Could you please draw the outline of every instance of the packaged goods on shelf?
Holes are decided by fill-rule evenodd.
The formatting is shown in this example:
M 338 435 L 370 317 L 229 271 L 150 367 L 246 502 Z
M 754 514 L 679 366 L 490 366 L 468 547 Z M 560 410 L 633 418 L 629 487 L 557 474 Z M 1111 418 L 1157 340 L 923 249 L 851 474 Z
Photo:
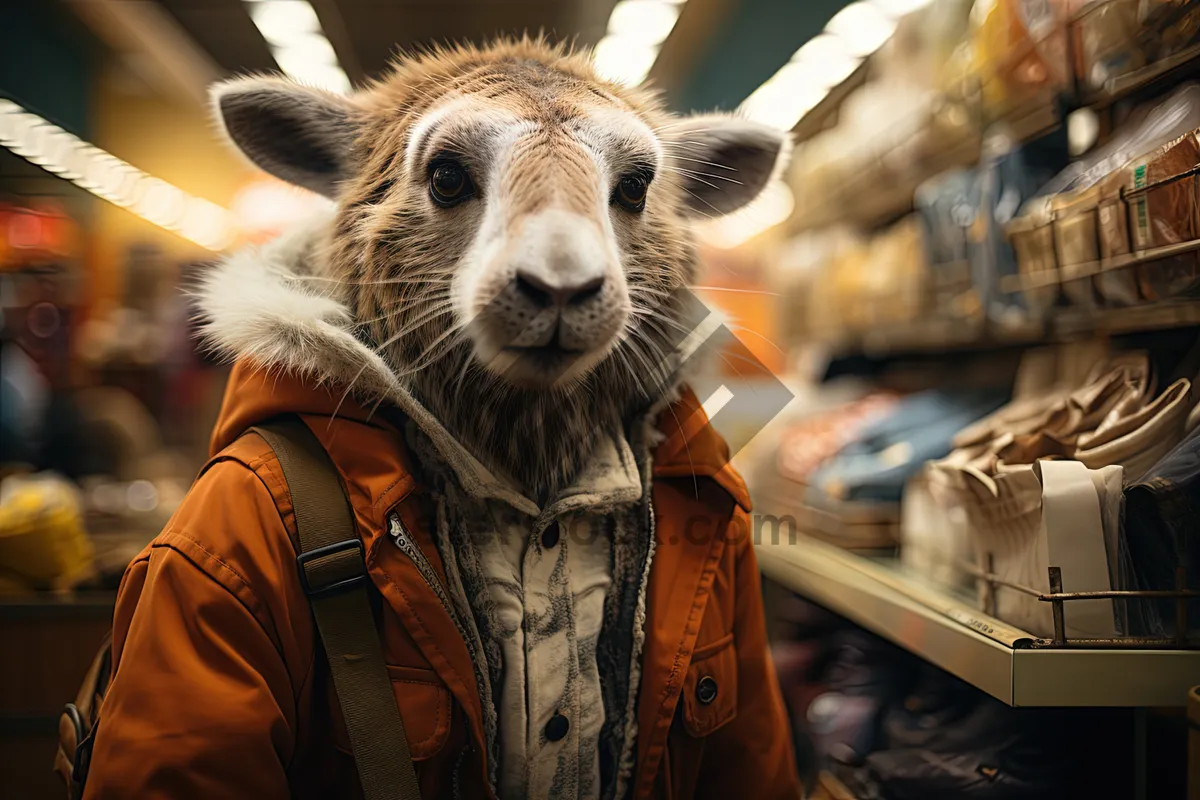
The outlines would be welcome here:
M 974 800 L 1109 796 L 1117 778 L 1113 770 L 1097 771 L 1093 765 L 1108 752 L 1116 759 L 1127 745 L 1109 723 L 1122 719 L 1120 713 L 1058 708 L 1013 708 L 884 639 L 829 614 L 826 610 L 801 598 L 787 597 L 777 612 L 780 633 L 771 648 L 784 697 L 812 743 L 811 770 L 824 770 L 823 786 L 837 786 L 828 794 L 815 793 L 812 797 L 842 800 L 849 798 L 957 798 Z
M 1070 13 L 1069 3 L 1064 0 L 1052 0 L 1037 3 L 1014 0 L 996 0 L 974 4 L 970 40 L 974 58 L 973 67 L 980 83 L 984 114 L 989 120 L 1002 118 L 1032 103 L 1042 103 L 1068 88 L 1069 70 L 1066 41 L 1066 26 Z
M 930 268 L 932 314 L 953 319 L 974 320 L 981 316 L 982 304 L 977 290 L 971 278 L 967 236 L 978 210 L 977 182 L 971 170 L 954 170 L 938 176 L 919 186 L 914 195 L 914 202 L 922 227 L 925 252 Z
M 1140 38 L 1139 7 L 1143 5 L 1142 0 L 1094 0 L 1085 3 L 1074 19 L 1073 30 L 1076 63 L 1075 68 L 1076 76 L 1081 86 L 1094 91 L 1104 88 L 1108 82 L 1144 67 L 1147 62 L 1147 52 Z
M 1176 255 L 1164 263 L 1140 267 L 1138 279 L 1132 271 L 1107 268 L 1122 265 L 1116 260 L 1135 252 L 1193 240 L 1197 234 L 1196 177 L 1192 171 L 1200 164 L 1200 152 L 1194 132 L 1200 125 L 1200 86 L 1188 83 L 1151 108 L 1140 108 L 1108 142 L 1064 169 L 1041 188 L 1006 228 L 1015 250 L 1026 297 L 1032 307 L 1045 312 L 1056 302 L 1059 282 L 1067 298 L 1075 305 L 1091 308 L 1098 304 L 1129 305 L 1143 297 L 1155 299 L 1187 293 L 1196 279 L 1194 254 Z
M 987 319 L 1000 327 L 1023 324 L 1031 315 L 1039 319 L 1054 299 L 1045 292 L 1017 293 L 1005 288 L 1005 281 L 1018 273 L 1020 263 L 1014 250 L 1015 240 L 1011 246 L 1004 232 L 1021 206 L 1045 180 L 1050 172 L 1032 148 L 1017 144 L 1005 135 L 994 135 L 984 144 L 985 154 L 977 171 L 979 207 L 968 241 L 968 259 Z
M 1153 61 L 1164 59 L 1194 43 L 1200 35 L 1200 5 L 1192 0 L 1141 0 L 1139 7 L 1139 22 L 1143 40 L 1146 44 L 1148 60 Z
M 812 340 L 831 337 L 837 324 L 833 314 L 827 313 L 830 309 L 829 282 L 824 278 L 828 275 L 829 265 L 854 237 L 844 228 L 837 227 L 799 235 L 779 247 L 775 258 L 767 260 L 768 280 L 779 297 L 778 306 L 783 341 L 792 345 L 802 345 Z

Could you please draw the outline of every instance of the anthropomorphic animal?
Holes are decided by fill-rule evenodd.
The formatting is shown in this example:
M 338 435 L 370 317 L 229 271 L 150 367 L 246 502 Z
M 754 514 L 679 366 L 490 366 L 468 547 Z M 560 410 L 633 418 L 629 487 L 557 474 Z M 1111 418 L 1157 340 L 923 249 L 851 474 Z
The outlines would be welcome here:
M 691 220 L 728 213 L 750 202 L 782 167 L 789 146 L 783 133 L 727 115 L 675 118 L 651 93 L 599 79 L 585 54 L 523 39 L 402 57 L 385 77 L 346 97 L 263 76 L 233 80 L 214 89 L 214 108 L 231 142 L 261 169 L 333 200 L 331 212 L 267 246 L 235 254 L 208 275 L 199 291 L 207 342 L 235 363 L 208 464 L 171 523 L 128 569 L 117 605 L 114 645 L 116 670 L 95 743 L 86 797 L 351 797 L 360 792 L 346 734 L 296 567 L 296 529 L 291 496 L 273 452 L 249 427 L 281 414 L 298 414 L 321 441 L 343 480 L 379 599 L 378 628 L 424 797 L 579 798 L 796 797 L 798 792 L 785 713 L 767 651 L 747 492 L 683 377 L 680 346 L 690 326 L 686 288 L 698 272 Z

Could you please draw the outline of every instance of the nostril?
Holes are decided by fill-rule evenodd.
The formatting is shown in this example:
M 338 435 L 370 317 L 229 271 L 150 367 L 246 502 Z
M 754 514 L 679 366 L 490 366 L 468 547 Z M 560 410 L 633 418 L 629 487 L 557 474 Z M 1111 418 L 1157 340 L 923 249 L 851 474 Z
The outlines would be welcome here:
M 600 276 L 584 283 L 568 286 L 553 286 L 534 274 L 520 272 L 516 275 L 514 283 L 516 290 L 539 308 L 545 308 L 555 305 L 566 307 L 580 305 L 600 294 L 604 285 L 604 277 Z
M 565 290 L 568 294 L 566 301 L 568 305 L 579 305 L 584 303 L 600 294 L 604 285 L 604 277 L 600 276 L 580 286 Z
M 515 279 L 516 288 L 519 292 L 539 307 L 544 308 L 554 304 L 555 298 L 552 290 L 536 278 L 524 274 L 518 273 Z

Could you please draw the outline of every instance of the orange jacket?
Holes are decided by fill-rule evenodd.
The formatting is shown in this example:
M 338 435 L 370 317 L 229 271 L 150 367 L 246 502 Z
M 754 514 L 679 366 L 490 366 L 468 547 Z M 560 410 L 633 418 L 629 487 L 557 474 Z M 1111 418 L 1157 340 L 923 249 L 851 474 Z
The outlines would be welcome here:
M 296 533 L 290 497 L 274 454 L 261 438 L 242 431 L 281 412 L 299 413 L 326 447 L 343 480 L 364 542 L 370 576 L 383 598 L 379 624 L 386 660 L 425 798 L 488 797 L 480 701 L 468 650 L 441 603 L 414 566 L 386 535 L 386 516 L 396 511 L 444 580 L 441 561 L 427 530 L 431 510 L 395 421 L 346 401 L 329 422 L 342 393 L 240 364 L 234 370 L 213 440 L 213 457 L 164 531 L 131 563 L 121 585 L 114 625 L 115 676 L 105 699 L 85 798 L 345 798 L 362 796 L 347 737 L 296 569 Z M 726 449 L 690 393 L 663 417 L 664 442 L 655 450 L 653 491 L 657 543 L 648 586 L 646 635 L 638 710 L 637 764 L 631 788 L 634 798 L 799 797 L 788 724 L 768 652 L 745 484 L 725 463 Z M 697 683 L 708 675 L 716 681 L 718 695 L 708 705 L 697 700 Z

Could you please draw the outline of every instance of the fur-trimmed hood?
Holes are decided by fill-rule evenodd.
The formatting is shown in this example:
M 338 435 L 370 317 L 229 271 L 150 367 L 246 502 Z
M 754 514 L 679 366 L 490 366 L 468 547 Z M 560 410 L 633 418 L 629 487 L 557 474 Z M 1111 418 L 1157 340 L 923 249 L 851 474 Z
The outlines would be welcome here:
M 319 214 L 308 223 L 267 244 L 247 248 L 226 258 L 202 280 L 197 291 L 197 305 L 202 318 L 201 332 L 207 346 L 226 358 L 251 364 L 267 372 L 282 372 L 303 378 L 317 388 L 337 394 L 334 414 L 350 413 L 354 406 L 391 404 L 411 420 L 430 438 L 444 462 L 453 469 L 464 488 L 472 493 L 497 499 L 533 514 L 529 500 L 491 472 L 450 434 L 443 425 L 416 399 L 380 356 L 353 334 L 352 312 L 335 296 L 336 282 L 320 275 L 314 267 L 321 238 L 333 219 Z
M 220 356 L 239 364 L 211 443 L 214 454 L 252 425 L 280 413 L 311 413 L 370 419 L 377 408 L 390 405 L 414 422 L 431 441 L 441 459 L 453 470 L 464 489 L 477 496 L 500 500 L 529 514 L 539 511 L 532 502 L 473 455 L 416 398 L 376 352 L 354 335 L 352 313 L 336 295 L 336 283 L 315 269 L 322 239 L 332 221 L 332 214 L 322 213 L 290 232 L 266 244 L 248 247 L 225 258 L 202 279 L 195 292 L 204 344 Z M 750 501 L 740 477 L 728 467 L 725 445 L 711 429 L 697 400 L 681 385 L 648 414 L 648 425 L 658 428 L 653 462 L 655 475 L 714 477 L 747 508 Z M 256 382 L 263 374 L 296 376 L 313 392 L 304 398 L 237 385 L 240 377 Z M 711 448 L 696 439 L 713 439 Z M 673 403 L 673 413 L 663 413 Z

